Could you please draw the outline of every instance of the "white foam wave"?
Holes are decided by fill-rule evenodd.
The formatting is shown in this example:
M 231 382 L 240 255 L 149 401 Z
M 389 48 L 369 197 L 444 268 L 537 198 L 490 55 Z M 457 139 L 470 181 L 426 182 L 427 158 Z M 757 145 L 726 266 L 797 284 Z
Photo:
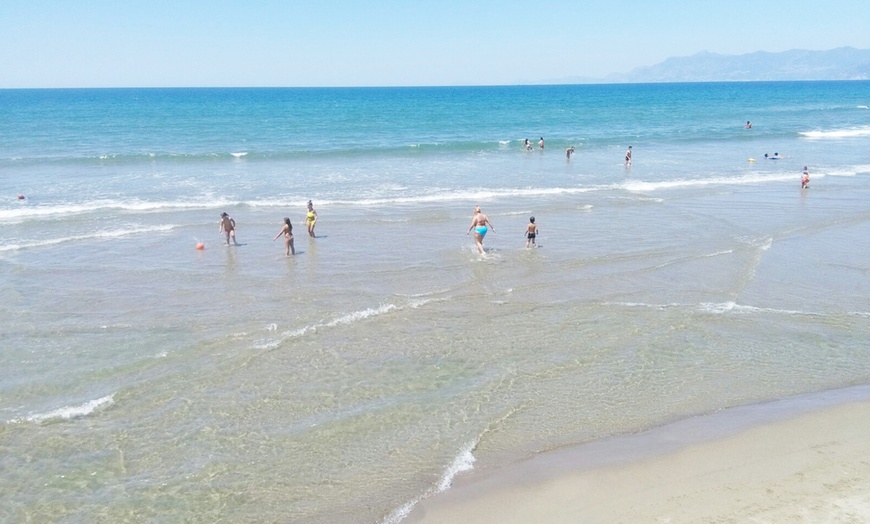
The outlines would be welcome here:
M 402 296 L 416 299 L 424 297 L 430 297 L 447 293 L 453 290 L 450 288 L 444 288 L 442 289 L 437 289 L 430 291 L 419 293 L 410 294 L 406 295 L 398 294 L 398 296 Z M 425 299 L 428 301 L 433 301 L 436 299 Z
M 20 244 L 14 244 L 0 245 L 0 252 L 15 251 L 34 248 L 44 247 L 68 242 L 99 239 L 110 239 L 117 238 L 139 234 L 168 231 L 178 226 L 172 225 L 162 225 L 146 228 L 128 229 L 124 229 L 105 231 L 100 231 L 93 233 L 60 238 L 55 238 L 46 240 Z
M 701 311 L 715 314 L 736 313 L 740 314 L 763 313 L 769 313 L 789 315 L 815 315 L 817 314 L 793 310 L 786 310 L 774 308 L 763 308 L 752 306 L 739 305 L 734 302 L 725 302 L 723 303 L 701 303 L 699 307 Z
M 636 308 L 644 308 L 662 310 L 677 308 L 693 308 L 705 313 L 716 314 L 725 314 L 730 313 L 741 314 L 768 313 L 786 315 L 818 316 L 820 314 L 793 310 L 788 310 L 773 308 L 765 308 L 752 306 L 740 305 L 732 301 L 719 303 L 701 303 L 696 306 L 685 304 L 676 303 L 662 304 L 657 304 L 626 302 L 616 302 L 607 304 Z
M 472 441 L 456 456 L 454 460 L 446 469 L 440 481 L 437 486 L 437 492 L 443 492 L 451 486 L 454 479 L 461 472 L 472 470 L 476 459 L 473 454 L 473 450 L 477 447 L 477 441 Z
M 230 154 L 236 158 L 241 158 L 248 155 L 248 152 L 235 152 Z
M 354 312 L 335 319 L 323 325 L 329 327 L 333 327 L 339 325 L 348 324 L 369 318 L 375 316 L 381 315 L 397 309 L 399 308 L 393 304 L 388 304 L 375 308 L 367 308 L 369 309 Z
M 805 138 L 812 139 L 838 139 L 845 138 L 866 137 L 870 136 L 870 126 L 856 128 L 825 131 L 817 130 L 812 131 L 800 132 L 799 135 Z
M 397 524 L 410 514 L 413 508 L 421 499 L 416 499 L 403 505 L 389 514 L 382 520 L 382 524 Z
M 578 194 L 601 190 L 601 187 L 579 187 L 575 188 L 521 188 L 497 190 L 486 190 L 450 191 L 425 195 L 405 196 L 351 200 L 321 201 L 321 204 L 332 204 L 363 207 L 402 204 L 414 204 L 437 203 L 450 201 L 465 200 L 474 202 L 492 200 L 500 198 L 563 195 Z
M 107 210 L 115 210 L 143 212 L 182 209 L 205 209 L 238 205 L 238 202 L 220 201 L 211 200 L 207 201 L 196 201 L 180 202 L 176 201 L 148 202 L 136 201 L 124 202 L 105 200 L 81 204 L 70 204 L 23 206 L 13 209 L 0 209 L 0 221 L 19 220 L 23 218 L 50 218 L 56 216 L 67 216 L 77 214 L 83 214 Z
M 406 308 L 415 309 L 434 300 L 432 299 L 421 299 L 419 300 L 411 300 L 404 306 L 398 306 L 394 304 L 385 304 L 375 308 L 368 308 L 364 310 L 356 311 L 322 323 L 314 324 L 293 330 L 282 332 L 278 339 L 256 346 L 259 349 L 273 349 L 280 346 L 286 340 L 302 336 L 310 332 L 315 332 L 321 328 L 334 327 L 353 323 L 384 314 L 393 311 L 401 310 Z
M 605 305 L 614 305 L 623 307 L 638 308 L 647 308 L 651 309 L 664 310 L 679 307 L 683 307 L 683 305 L 678 303 L 660 304 L 653 304 L 634 302 L 606 302 Z
M 859 109 L 870 109 L 870 106 L 864 105 L 860 105 L 856 107 Z
M 440 480 L 434 489 L 429 490 L 421 496 L 411 501 L 404 504 L 389 514 L 382 520 L 382 524 L 397 524 L 410 514 L 414 507 L 423 499 L 436 493 L 442 492 L 448 489 L 451 485 L 454 479 L 459 473 L 473 469 L 473 465 L 476 460 L 473 454 L 473 450 L 477 447 L 479 441 L 475 440 L 466 445 L 454 459 L 452 463 L 445 469 Z
M 747 175 L 728 177 L 715 177 L 704 179 L 682 179 L 652 182 L 642 181 L 626 181 L 619 185 L 622 189 L 633 192 L 647 192 L 662 189 L 669 189 L 685 187 L 691 187 L 725 185 L 745 185 L 794 180 L 795 174 L 747 174 Z
M 856 165 L 826 170 L 821 176 L 839 176 L 850 177 L 855 176 L 861 173 L 870 173 L 870 164 L 865 164 L 861 165 Z M 813 176 L 816 176 L 816 173 L 812 173 Z
M 68 420 L 83 417 L 91 414 L 100 409 L 114 404 L 114 394 L 112 394 L 101 398 L 89 401 L 77 406 L 68 406 L 44 413 L 40 413 L 28 416 L 22 419 L 16 419 L 10 422 L 17 423 L 30 422 L 37 423 L 41 423 L 54 420 Z

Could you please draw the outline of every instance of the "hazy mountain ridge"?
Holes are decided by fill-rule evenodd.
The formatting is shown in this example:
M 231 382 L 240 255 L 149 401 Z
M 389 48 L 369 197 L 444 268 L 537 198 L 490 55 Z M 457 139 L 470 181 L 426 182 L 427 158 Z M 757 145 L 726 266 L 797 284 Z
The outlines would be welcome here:
M 757 81 L 834 80 L 870 80 L 870 50 L 860 50 L 848 46 L 825 51 L 793 50 L 774 53 L 762 51 L 740 55 L 723 55 L 704 51 L 687 57 L 673 57 L 653 66 L 640 67 L 626 73 L 616 73 L 598 79 L 575 77 L 561 80 L 555 83 L 633 83 L 688 82 Z

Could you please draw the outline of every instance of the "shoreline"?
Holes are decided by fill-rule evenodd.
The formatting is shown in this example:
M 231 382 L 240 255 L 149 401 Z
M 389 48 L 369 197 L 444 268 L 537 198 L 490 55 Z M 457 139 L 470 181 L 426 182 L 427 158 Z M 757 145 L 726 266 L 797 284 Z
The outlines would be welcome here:
M 715 413 L 685 419 L 636 434 L 625 435 L 542 453 L 500 468 L 481 468 L 456 477 L 451 488 L 422 499 L 408 514 L 404 523 L 600 522 L 743 522 L 754 518 L 763 521 L 865 521 L 870 519 L 870 422 L 870 385 L 862 385 L 723 410 Z

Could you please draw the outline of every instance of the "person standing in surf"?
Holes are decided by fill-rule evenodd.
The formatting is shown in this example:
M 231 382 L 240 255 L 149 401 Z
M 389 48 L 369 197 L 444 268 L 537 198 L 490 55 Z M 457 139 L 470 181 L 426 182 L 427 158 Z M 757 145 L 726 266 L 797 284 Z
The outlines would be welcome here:
M 480 253 L 485 255 L 485 251 L 483 245 L 483 241 L 487 231 L 491 229 L 494 233 L 494 228 L 491 222 L 486 215 L 481 212 L 479 204 L 474 210 L 474 215 L 470 226 L 467 232 L 467 234 L 474 230 L 474 236 L 476 245 Z
M 235 234 L 236 225 L 234 219 L 229 216 L 225 211 L 221 215 L 221 219 L 219 223 L 219 233 L 225 234 L 225 244 L 229 246 L 231 238 L 234 245 L 238 245 Z
M 307 203 L 306 223 L 307 225 L 308 233 L 311 238 L 315 238 L 315 234 L 314 230 L 317 219 L 317 214 L 313 207 L 313 203 L 310 199 Z
M 529 220 L 529 224 L 527 225 L 526 234 L 527 239 L 526 248 L 528 248 L 533 245 L 537 248 L 536 241 L 536 237 L 538 233 L 537 225 L 535 223 L 535 217 L 531 216 Z
M 625 154 L 625 166 L 629 168 L 632 164 L 632 146 L 628 146 L 628 148 Z
M 801 184 L 801 188 L 804 189 L 808 188 L 809 180 L 810 182 L 810 177 L 808 171 L 808 167 L 804 165 L 802 176 Z
M 273 241 L 280 237 L 283 233 L 285 241 L 286 256 L 295 255 L 295 250 L 293 237 L 292 230 L 292 225 L 290 220 L 287 216 L 284 219 L 284 225 L 282 229 L 273 239 Z

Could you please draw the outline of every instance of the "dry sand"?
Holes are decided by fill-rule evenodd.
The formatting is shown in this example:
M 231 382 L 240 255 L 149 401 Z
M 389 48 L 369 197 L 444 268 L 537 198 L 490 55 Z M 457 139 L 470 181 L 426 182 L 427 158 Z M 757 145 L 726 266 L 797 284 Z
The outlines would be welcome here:
M 409 523 L 741 523 L 870 523 L 870 400 L 841 399 L 837 403 L 810 408 L 788 404 L 733 410 L 726 414 L 684 421 L 648 432 L 543 454 L 508 467 L 479 472 L 457 479 L 453 488 L 420 501 L 405 521 Z M 857 397 L 865 397 L 867 388 L 860 388 Z

